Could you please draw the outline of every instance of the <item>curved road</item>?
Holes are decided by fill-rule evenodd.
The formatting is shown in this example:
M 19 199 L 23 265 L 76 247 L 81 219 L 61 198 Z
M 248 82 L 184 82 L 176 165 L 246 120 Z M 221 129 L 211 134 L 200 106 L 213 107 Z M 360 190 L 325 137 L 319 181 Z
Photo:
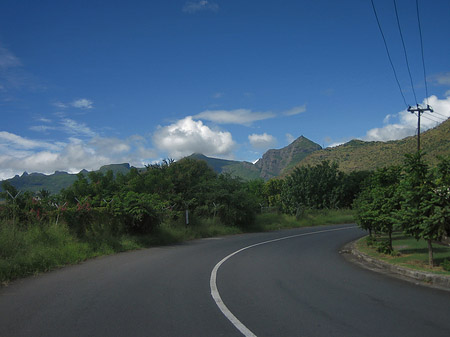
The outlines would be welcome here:
M 338 252 L 344 244 L 365 234 L 360 229 L 346 225 L 308 228 L 268 233 L 247 234 L 216 239 L 197 240 L 186 244 L 135 251 L 97 259 L 49 273 L 19 281 L 0 289 L 0 336 L 205 336 L 243 336 L 223 313 L 211 295 L 210 281 L 213 269 L 217 271 L 215 281 L 219 295 L 227 309 L 248 332 L 247 336 L 450 336 L 450 292 L 421 287 L 363 269 L 345 260 Z M 218 266 L 219 261 L 233 253 L 237 253 Z

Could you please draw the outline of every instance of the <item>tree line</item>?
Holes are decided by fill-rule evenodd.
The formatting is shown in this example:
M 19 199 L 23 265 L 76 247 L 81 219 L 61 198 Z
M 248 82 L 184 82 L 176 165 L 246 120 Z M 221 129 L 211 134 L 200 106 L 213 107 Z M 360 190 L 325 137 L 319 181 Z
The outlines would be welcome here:
M 143 169 L 132 168 L 127 174 L 109 172 L 105 173 L 97 172 L 79 173 L 75 182 L 69 187 L 54 195 L 45 190 L 35 194 L 28 192 L 20 193 L 7 181 L 2 181 L 4 203 L 0 205 L 0 219 L 11 222 L 20 228 L 32 223 L 64 222 L 78 237 L 85 237 L 107 228 L 110 233 L 152 234 L 162 222 L 182 226 L 194 226 L 204 219 L 208 219 L 226 226 L 236 226 L 245 230 L 251 228 L 254 223 L 256 214 L 268 208 L 272 211 L 299 216 L 307 209 L 327 209 L 350 208 L 354 198 L 359 192 L 363 181 L 369 176 L 369 172 L 357 172 L 346 174 L 340 171 L 335 163 L 324 162 L 317 166 L 296 168 L 291 175 L 281 179 L 273 179 L 267 182 L 261 179 L 245 181 L 227 174 L 217 174 L 203 161 L 185 158 L 176 162 L 170 159 L 164 160 L 160 163 L 148 165 Z
M 369 231 L 370 235 L 374 232 L 385 233 L 388 238 L 378 249 L 383 252 L 388 253 L 393 252 L 392 241 L 392 233 L 399 230 L 417 239 L 427 240 L 429 261 L 430 266 L 434 265 L 433 252 L 433 241 L 440 241 L 444 234 L 450 235 L 450 158 L 441 158 L 437 166 L 432 168 L 424 161 L 423 153 L 419 152 L 407 155 L 403 166 L 392 166 L 380 169 L 374 172 L 366 182 L 361 192 L 355 200 L 354 204 L 357 220 L 360 227 Z

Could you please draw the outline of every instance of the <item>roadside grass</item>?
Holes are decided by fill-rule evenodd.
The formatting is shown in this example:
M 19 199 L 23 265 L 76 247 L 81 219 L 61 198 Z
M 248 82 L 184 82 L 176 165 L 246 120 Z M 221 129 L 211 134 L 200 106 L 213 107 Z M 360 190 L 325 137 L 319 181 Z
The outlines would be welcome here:
M 209 219 L 198 219 L 191 225 L 163 223 L 150 234 L 141 235 L 117 234 L 112 234 L 107 227 L 100 224 L 95 225 L 95 231 L 88 232 L 83 239 L 78 238 L 64 223 L 56 224 L 33 224 L 20 228 L 13 227 L 11 223 L 5 222 L 0 223 L 0 284 L 4 285 L 15 279 L 48 271 L 70 264 L 76 264 L 91 258 L 126 251 L 184 242 L 189 240 L 259 231 L 269 231 L 292 228 L 330 224 L 353 223 L 353 212 L 348 210 L 323 210 L 321 211 L 307 211 L 298 219 L 294 216 L 267 213 L 257 215 L 254 225 L 244 229 L 238 227 L 224 225 L 217 220 Z
M 384 261 L 393 264 L 416 270 L 445 275 L 450 275 L 450 271 L 444 269 L 443 265 L 447 263 L 446 260 L 450 262 L 450 247 L 436 243 L 433 243 L 434 260 L 435 266 L 431 268 L 428 264 L 428 253 L 427 242 L 424 240 L 417 240 L 411 237 L 407 236 L 400 232 L 393 233 L 393 245 L 394 251 L 392 255 L 382 254 L 377 251 L 377 243 L 383 242 L 387 240 L 387 236 L 383 235 L 379 235 L 375 236 L 375 241 L 373 245 L 369 245 L 368 242 L 367 237 L 358 240 L 356 244 L 357 249 L 368 255 Z
M 353 223 L 354 223 L 354 211 L 347 209 L 341 210 L 309 210 L 304 212 L 301 216 L 297 218 L 294 216 L 284 214 L 268 213 L 259 214 L 257 216 L 254 228 L 261 231 L 270 231 L 284 229 L 322 225 Z

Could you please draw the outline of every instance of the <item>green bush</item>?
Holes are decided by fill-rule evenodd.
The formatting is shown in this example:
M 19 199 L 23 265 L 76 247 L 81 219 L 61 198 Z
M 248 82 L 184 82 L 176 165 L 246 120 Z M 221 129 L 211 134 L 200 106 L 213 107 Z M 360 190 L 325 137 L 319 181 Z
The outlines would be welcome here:
M 393 253 L 393 250 L 389 241 L 381 241 L 377 243 L 377 250 L 378 252 L 383 254 L 390 255 Z
M 442 268 L 447 271 L 450 271 L 450 261 L 449 259 L 445 259 L 441 264 Z
M 372 235 L 368 235 L 370 236 L 366 237 L 366 242 L 367 246 L 373 246 L 377 241 Z

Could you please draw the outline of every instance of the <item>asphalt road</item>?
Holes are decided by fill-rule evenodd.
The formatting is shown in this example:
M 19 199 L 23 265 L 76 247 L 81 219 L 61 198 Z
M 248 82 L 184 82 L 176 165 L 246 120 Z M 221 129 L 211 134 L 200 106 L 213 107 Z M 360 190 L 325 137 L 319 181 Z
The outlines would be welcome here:
M 210 280 L 212 271 L 219 261 L 242 248 L 249 247 L 228 258 L 217 270 L 216 283 L 221 299 L 233 316 L 253 335 L 262 336 L 450 336 L 450 292 L 422 287 L 361 268 L 345 260 L 338 252 L 344 244 L 365 234 L 356 228 L 337 230 L 349 226 L 328 226 L 284 231 L 233 236 L 216 239 L 197 240 L 186 244 L 135 251 L 97 259 L 42 275 L 21 280 L 0 289 L 0 336 L 78 336 L 242 336 L 241 332 L 228 320 L 211 296 Z M 287 238 L 251 247 L 248 246 L 279 238 Z

